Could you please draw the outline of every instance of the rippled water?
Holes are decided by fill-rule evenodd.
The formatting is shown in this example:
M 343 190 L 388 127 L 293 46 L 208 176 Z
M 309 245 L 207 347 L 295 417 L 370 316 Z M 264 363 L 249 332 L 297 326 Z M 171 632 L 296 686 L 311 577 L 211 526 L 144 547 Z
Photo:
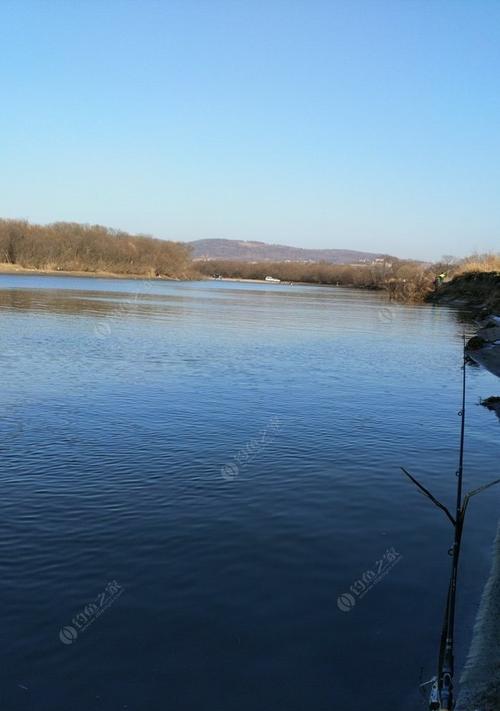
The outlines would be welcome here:
M 330 288 L 222 283 L 177 283 L 5 275 L 0 277 L 1 368 L 0 403 L 2 654 L 0 694 L 2 709 L 46 711 L 133 710 L 302 711 L 419 708 L 418 677 L 433 674 L 448 572 L 449 523 L 398 472 L 404 464 L 452 505 L 458 442 L 462 322 L 459 315 L 445 308 L 389 305 L 380 294 Z M 480 592 L 490 565 L 489 550 L 497 524 L 500 492 L 492 490 L 472 504 L 464 548 L 458 616 L 458 667 L 463 661 Z M 499 393 L 499 381 L 487 373 L 469 368 L 469 412 L 466 461 L 467 483 L 474 486 L 498 472 L 500 424 L 493 414 L 475 405 L 479 398 Z

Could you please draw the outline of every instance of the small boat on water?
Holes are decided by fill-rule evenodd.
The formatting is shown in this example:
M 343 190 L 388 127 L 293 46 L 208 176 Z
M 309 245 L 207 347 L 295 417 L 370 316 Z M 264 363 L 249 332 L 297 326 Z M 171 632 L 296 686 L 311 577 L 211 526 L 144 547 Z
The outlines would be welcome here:
M 265 279 L 266 282 L 276 283 L 280 283 L 281 281 L 280 279 L 272 277 L 273 276 L 266 276 Z

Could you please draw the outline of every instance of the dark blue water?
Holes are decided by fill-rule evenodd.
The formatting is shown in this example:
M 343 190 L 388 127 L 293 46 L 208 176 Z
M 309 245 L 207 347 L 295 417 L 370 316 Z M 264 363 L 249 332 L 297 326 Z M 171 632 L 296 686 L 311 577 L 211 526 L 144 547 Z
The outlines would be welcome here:
M 382 295 L 334 288 L 218 283 L 172 283 L 50 277 L 0 276 L 0 455 L 1 707 L 9 711 L 174 710 L 248 711 L 419 708 L 418 677 L 430 678 L 434 670 L 448 572 L 451 531 L 446 518 L 404 480 L 397 467 L 405 465 L 452 506 L 459 430 L 461 334 L 460 316 L 445 308 L 390 305 Z M 472 503 L 465 541 L 458 614 L 458 666 L 467 650 L 475 608 L 490 565 L 489 551 L 498 519 L 500 492 L 492 490 Z M 498 475 L 500 422 L 476 402 L 499 392 L 499 381 L 485 372 L 470 369 L 466 471 L 468 487 Z M 361 597 L 355 583 L 389 559 L 399 556 Z M 340 610 L 337 598 L 350 590 L 354 605 Z

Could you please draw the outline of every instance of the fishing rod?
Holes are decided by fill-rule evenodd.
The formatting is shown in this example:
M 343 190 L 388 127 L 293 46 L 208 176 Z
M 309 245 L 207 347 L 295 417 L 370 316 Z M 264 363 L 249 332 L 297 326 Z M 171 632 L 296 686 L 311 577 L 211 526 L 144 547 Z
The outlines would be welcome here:
M 453 546 L 448 551 L 452 558 L 451 570 L 440 642 L 437 675 L 430 681 L 423 685 L 431 684 L 429 703 L 429 711 L 452 711 L 455 705 L 454 698 L 454 637 L 458 568 L 465 516 L 470 499 L 477 494 L 500 482 L 499 478 L 469 492 L 463 497 L 463 484 L 466 416 L 466 371 L 467 361 L 465 334 L 463 338 L 462 391 L 462 407 L 458 414 L 461 419 L 459 461 L 456 473 L 457 480 L 455 517 L 451 514 L 448 508 L 443 504 L 411 474 L 401 466 L 402 471 L 418 488 L 421 492 L 443 511 L 453 526 L 454 532 Z

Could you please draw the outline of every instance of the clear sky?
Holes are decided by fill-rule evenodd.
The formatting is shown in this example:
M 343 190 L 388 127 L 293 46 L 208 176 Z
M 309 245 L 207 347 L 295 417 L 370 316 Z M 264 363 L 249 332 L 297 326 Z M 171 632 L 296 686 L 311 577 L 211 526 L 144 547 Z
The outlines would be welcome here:
M 22 217 L 38 223 L 62 220 L 103 224 L 171 239 L 225 238 L 252 239 L 302 246 L 362 249 L 422 258 L 500 249 L 500 2 L 483 0 L 372 0 L 343 2 L 312 0 L 181 1 L 71 0 L 2 0 L 0 7 L 0 217 Z

